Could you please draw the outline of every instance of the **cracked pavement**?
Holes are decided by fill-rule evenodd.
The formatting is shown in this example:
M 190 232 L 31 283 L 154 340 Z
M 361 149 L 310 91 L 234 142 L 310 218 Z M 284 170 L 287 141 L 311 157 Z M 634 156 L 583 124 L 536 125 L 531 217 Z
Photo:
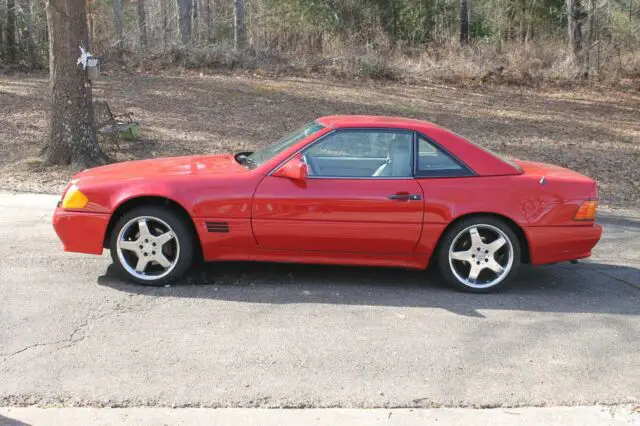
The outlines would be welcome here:
M 475 407 L 613 404 L 638 404 L 640 394 L 640 218 L 603 213 L 599 219 L 605 226 L 605 236 L 588 262 L 523 268 L 515 286 L 501 294 L 481 295 L 458 293 L 440 284 L 435 276 L 419 272 L 389 269 L 231 263 L 197 266 L 179 285 L 163 288 L 147 288 L 122 282 L 113 276 L 108 254 L 93 256 L 64 253 L 50 223 L 57 196 L 0 193 L 0 406 L 42 405 L 135 407 L 140 406 L 193 407 Z

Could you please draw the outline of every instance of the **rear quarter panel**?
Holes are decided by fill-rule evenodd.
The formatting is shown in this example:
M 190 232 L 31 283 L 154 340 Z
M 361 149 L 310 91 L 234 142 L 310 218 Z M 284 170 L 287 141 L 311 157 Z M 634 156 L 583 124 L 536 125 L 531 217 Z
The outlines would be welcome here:
M 500 215 L 510 219 L 522 229 L 527 237 L 530 250 L 536 250 L 536 242 L 531 243 L 537 233 L 533 230 L 555 228 L 564 230 L 565 234 L 558 235 L 558 241 L 567 233 L 566 227 L 582 227 L 593 226 L 592 222 L 583 223 L 574 221 L 573 218 L 582 201 L 593 196 L 593 185 L 584 185 L 566 180 L 547 180 L 543 185 L 537 176 L 516 175 L 510 176 L 451 178 L 428 178 L 416 179 L 423 189 L 425 204 L 424 229 L 419 246 L 421 252 L 432 253 L 442 233 L 451 222 L 466 215 L 483 213 Z
M 461 216 L 474 213 L 492 213 L 505 216 L 522 226 L 530 226 L 541 225 L 553 222 L 555 217 L 561 212 L 574 204 L 567 200 L 562 190 L 551 185 L 542 185 L 525 175 L 510 176 L 451 178 L 431 178 L 417 179 L 423 190 L 425 198 L 425 223 L 448 223 Z

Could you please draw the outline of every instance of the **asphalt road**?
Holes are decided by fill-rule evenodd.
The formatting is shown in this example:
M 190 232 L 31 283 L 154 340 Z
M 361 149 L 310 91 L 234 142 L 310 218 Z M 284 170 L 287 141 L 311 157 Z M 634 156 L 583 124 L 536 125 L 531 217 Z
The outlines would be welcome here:
M 640 220 L 603 214 L 600 219 L 607 229 L 590 262 L 522 269 L 518 283 L 508 291 L 491 295 L 471 295 L 453 291 L 421 273 L 401 270 L 260 264 L 211 264 L 193 271 L 180 285 L 156 289 L 125 284 L 112 275 L 108 253 L 100 257 L 64 253 L 50 223 L 57 196 L 15 195 L 0 193 L 0 406 L 28 405 L 226 407 L 384 407 L 577 405 L 639 403 L 640 395 Z

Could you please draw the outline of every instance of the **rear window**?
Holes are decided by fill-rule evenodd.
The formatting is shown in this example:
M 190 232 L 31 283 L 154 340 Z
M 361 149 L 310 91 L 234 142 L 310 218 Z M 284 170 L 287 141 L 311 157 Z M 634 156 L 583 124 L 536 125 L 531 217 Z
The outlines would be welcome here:
M 418 135 L 418 156 L 416 176 L 429 177 L 458 177 L 469 176 L 473 174 L 468 168 L 442 149 L 421 135 Z
M 522 173 L 522 169 L 509 158 L 503 155 L 498 154 L 491 150 L 478 144 L 471 141 L 456 133 L 452 132 L 457 136 L 472 144 L 482 150 L 494 157 L 507 164 L 513 167 Z

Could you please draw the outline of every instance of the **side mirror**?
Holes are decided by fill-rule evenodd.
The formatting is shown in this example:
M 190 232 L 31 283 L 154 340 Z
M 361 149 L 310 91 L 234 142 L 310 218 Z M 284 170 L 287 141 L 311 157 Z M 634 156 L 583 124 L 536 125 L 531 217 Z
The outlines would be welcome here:
M 305 181 L 308 175 L 308 171 L 306 163 L 302 162 L 301 156 L 296 156 L 288 161 L 285 165 L 278 169 L 272 176 L 278 177 L 282 177 L 287 178 L 298 181 Z

